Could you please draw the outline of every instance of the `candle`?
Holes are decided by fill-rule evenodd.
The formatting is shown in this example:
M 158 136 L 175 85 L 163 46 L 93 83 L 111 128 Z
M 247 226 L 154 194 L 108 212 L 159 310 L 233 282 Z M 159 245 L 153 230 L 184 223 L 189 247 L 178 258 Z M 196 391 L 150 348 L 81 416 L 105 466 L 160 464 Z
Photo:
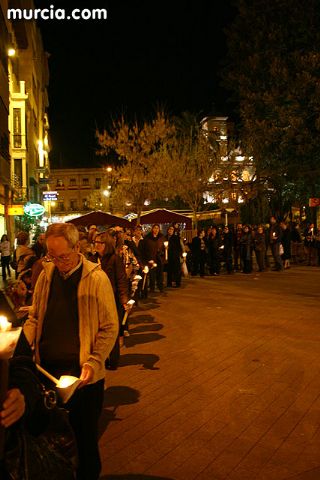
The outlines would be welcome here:
M 6 316 L 0 315 L 0 358 L 7 359 L 11 357 L 13 353 L 20 335 L 22 327 L 12 328 L 12 324 L 8 320 Z
M 168 261 L 168 248 L 169 242 L 167 241 L 164 242 L 165 252 L 165 261 Z
M 135 300 L 132 299 L 127 302 L 127 307 L 128 307 L 125 312 L 122 322 L 122 325 L 125 325 L 128 315 L 130 311 L 135 303 Z
M 8 377 L 9 367 L 8 360 L 12 355 L 16 346 L 19 336 L 21 332 L 21 327 L 12 329 L 12 324 L 8 320 L 6 316 L 0 315 L 0 409 L 2 409 L 2 405 L 7 396 L 8 386 Z M 5 431 L 4 427 L 0 426 L 0 461 L 3 457 L 4 451 Z
M 66 375 L 64 375 L 60 377 L 60 378 L 57 385 L 58 388 L 66 388 L 70 386 L 80 379 L 77 378 L 77 377 Z
M 144 277 L 143 280 L 142 291 L 144 291 L 146 282 L 147 275 L 149 271 L 149 267 L 147 266 L 145 266 L 143 270 Z
M 1 315 L 0 318 L 0 332 L 6 331 L 10 329 L 11 329 L 12 324 L 9 322 L 5 316 Z
M 41 365 L 36 364 L 37 369 L 45 376 L 55 384 L 57 392 L 62 400 L 63 403 L 66 403 L 71 397 L 81 382 L 79 378 L 72 376 L 66 375 L 62 375 L 59 380 L 56 378 L 40 366 Z

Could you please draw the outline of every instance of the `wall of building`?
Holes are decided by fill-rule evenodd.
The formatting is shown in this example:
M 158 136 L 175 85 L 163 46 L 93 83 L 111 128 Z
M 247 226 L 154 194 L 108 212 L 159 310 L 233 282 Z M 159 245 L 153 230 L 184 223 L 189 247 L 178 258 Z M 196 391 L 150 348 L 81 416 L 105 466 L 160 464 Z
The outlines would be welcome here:
M 109 211 L 108 206 L 108 196 L 104 195 L 109 191 L 109 173 L 103 168 L 70 168 L 66 169 L 51 169 L 50 182 L 50 190 L 58 192 L 58 200 L 51 205 L 51 216 L 61 219 L 69 215 L 78 216 L 93 210 L 98 210 Z
M 50 139 L 48 131 L 49 125 L 47 111 L 49 104 L 47 90 L 49 80 L 48 57 L 44 49 L 39 28 L 34 21 L 8 21 L 6 13 L 8 8 L 14 7 L 12 0 L 0 0 L 0 174 L 0 236 L 4 231 L 14 236 L 14 218 L 8 215 L 11 206 L 24 204 L 28 202 L 40 202 L 42 197 L 42 190 L 48 188 Z M 24 7 L 33 8 L 33 0 L 25 0 Z M 7 52 L 12 46 L 15 50 L 15 56 L 9 56 Z

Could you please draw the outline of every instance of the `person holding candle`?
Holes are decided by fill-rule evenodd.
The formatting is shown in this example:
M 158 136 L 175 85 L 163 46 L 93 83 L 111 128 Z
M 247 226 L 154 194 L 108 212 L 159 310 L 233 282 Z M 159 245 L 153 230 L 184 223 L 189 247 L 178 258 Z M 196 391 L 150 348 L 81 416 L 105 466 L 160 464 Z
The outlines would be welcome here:
M 172 282 L 175 282 L 175 287 L 181 287 L 181 265 L 180 260 L 182 253 L 182 247 L 179 234 L 175 234 L 174 226 L 170 226 L 167 230 L 166 240 L 168 243 L 168 253 L 167 276 L 167 287 L 171 287 L 173 286 Z
M 273 216 L 271 216 L 270 221 L 269 238 L 271 250 L 275 265 L 273 270 L 278 271 L 283 271 L 283 265 L 280 253 L 280 247 L 282 236 L 282 231 L 280 226 L 277 222 L 276 218 Z
M 160 230 L 160 225 L 155 223 L 152 227 L 151 232 L 144 237 L 142 249 L 143 255 L 143 260 L 145 265 L 150 265 L 149 276 L 149 284 L 151 293 L 155 292 L 155 288 L 156 284 L 161 294 L 163 291 L 163 270 L 164 248 L 164 237 Z M 153 264 L 156 264 L 156 267 L 151 268 Z
M 80 378 L 81 384 L 66 405 L 69 412 L 70 422 L 75 432 L 79 453 L 79 465 L 77 479 L 94 480 L 99 478 L 101 464 L 98 446 L 98 422 L 103 403 L 105 368 L 105 361 L 112 349 L 118 335 L 118 320 L 112 287 L 108 278 L 99 265 L 92 263 L 79 253 L 79 232 L 73 224 L 57 223 L 49 226 L 46 233 L 47 260 L 35 286 L 32 305 L 28 319 L 24 326 L 24 332 L 29 343 L 34 346 L 36 362 L 58 379 L 61 375 L 72 375 Z
M 91 261 L 100 262 L 102 269 L 107 275 L 110 281 L 113 290 L 118 313 L 119 325 L 119 340 L 115 345 L 112 351 L 107 364 L 109 368 L 116 369 L 118 365 L 120 354 L 119 346 L 123 345 L 124 330 L 128 331 L 128 325 L 123 326 L 122 321 L 127 305 L 129 298 L 129 285 L 124 263 L 119 255 L 115 252 L 115 238 L 106 232 L 96 235 L 94 243 L 94 247 L 96 251 L 95 255 L 91 259 Z

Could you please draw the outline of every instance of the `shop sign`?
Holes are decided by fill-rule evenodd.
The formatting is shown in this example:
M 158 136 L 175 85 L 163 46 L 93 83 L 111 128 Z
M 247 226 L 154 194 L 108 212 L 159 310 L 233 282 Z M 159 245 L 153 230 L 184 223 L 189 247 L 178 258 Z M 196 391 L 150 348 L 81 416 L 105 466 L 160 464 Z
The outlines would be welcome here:
M 35 204 L 29 203 L 31 204 L 26 204 L 24 207 L 24 213 L 29 216 L 34 217 L 42 216 L 45 211 L 45 209 L 43 205 L 39 204 Z
M 46 191 L 44 192 L 43 193 L 43 200 L 46 201 L 56 201 L 59 195 L 57 191 Z
M 22 216 L 24 213 L 24 209 L 23 205 L 15 205 L 11 206 L 8 206 L 8 215 L 11 216 Z

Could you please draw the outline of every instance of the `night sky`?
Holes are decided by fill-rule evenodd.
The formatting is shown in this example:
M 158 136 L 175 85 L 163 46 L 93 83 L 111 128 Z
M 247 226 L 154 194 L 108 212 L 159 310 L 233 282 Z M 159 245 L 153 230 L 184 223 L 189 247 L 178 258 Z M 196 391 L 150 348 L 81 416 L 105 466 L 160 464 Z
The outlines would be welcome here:
M 178 114 L 184 111 L 207 114 L 212 113 L 231 115 L 226 92 L 222 89 L 218 72 L 226 52 L 224 29 L 232 18 L 233 12 L 229 1 L 219 2 L 215 0 L 122 0 L 60 1 L 51 2 L 57 8 L 108 8 L 108 20 L 68 21 L 48 20 L 39 24 L 42 32 L 45 48 L 50 54 L 50 83 L 49 90 L 51 134 L 52 142 L 51 167 L 98 165 L 101 160 L 95 156 L 95 128 L 109 127 L 112 118 L 116 118 L 123 113 L 130 118 L 148 118 L 159 104 L 164 106 L 169 114 Z M 48 7 L 49 1 L 39 0 L 35 2 L 37 7 Z

